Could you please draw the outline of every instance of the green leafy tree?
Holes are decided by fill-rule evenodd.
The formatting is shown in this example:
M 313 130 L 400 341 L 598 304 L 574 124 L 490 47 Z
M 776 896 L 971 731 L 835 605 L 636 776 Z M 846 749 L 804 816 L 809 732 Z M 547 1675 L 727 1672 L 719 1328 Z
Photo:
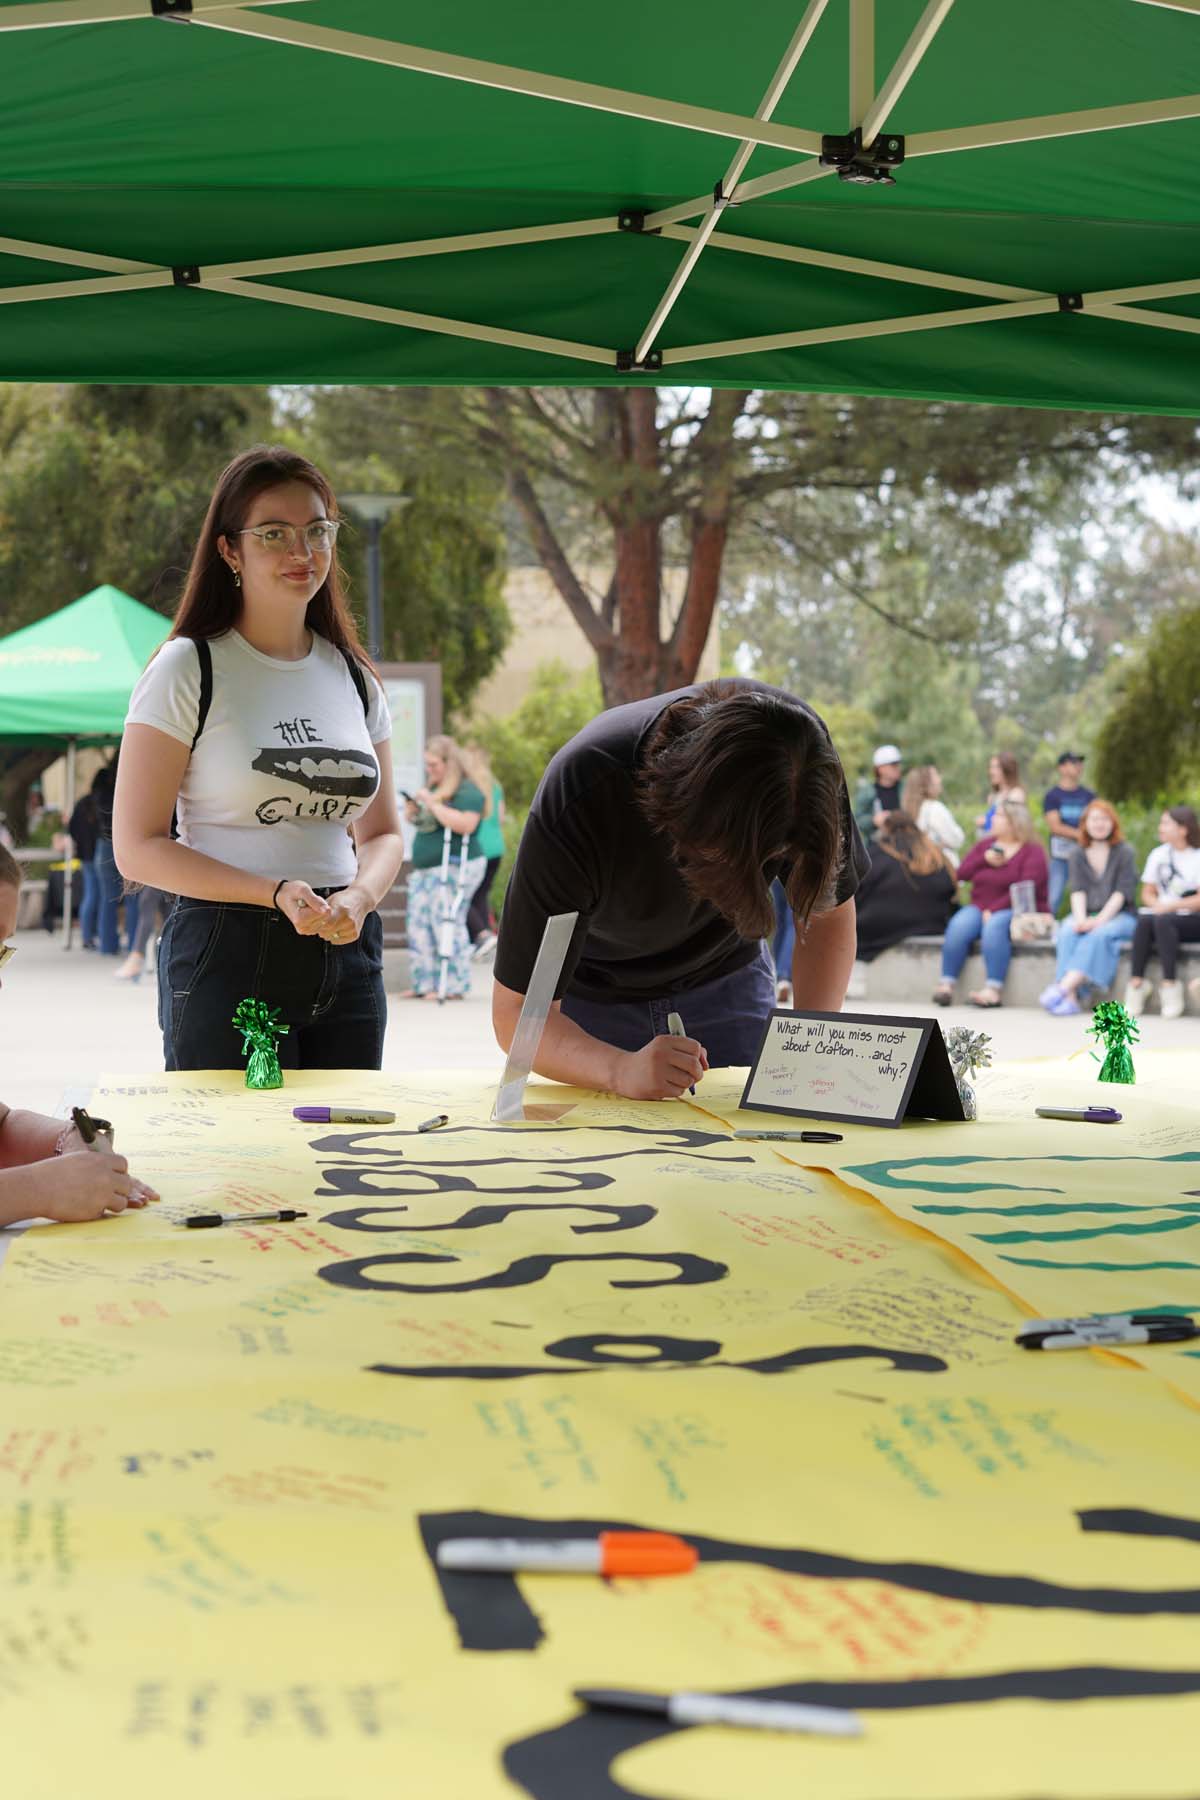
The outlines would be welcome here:
M 477 688 L 497 666 L 512 631 L 503 591 L 507 560 L 502 511 L 503 485 L 480 461 L 447 455 L 439 449 L 438 418 L 456 403 L 439 391 L 370 388 L 294 390 L 284 397 L 286 438 L 328 472 L 336 491 L 401 495 L 409 504 L 391 515 L 382 530 L 383 592 L 383 659 L 440 662 L 445 708 L 452 719 L 465 713 Z M 360 623 L 366 623 L 366 532 L 356 528 L 352 509 L 347 509 L 347 526 L 338 542 Z
M 0 636 L 34 622 L 107 581 L 165 613 L 173 607 L 217 474 L 232 455 L 271 430 L 266 392 L 244 387 L 77 387 L 0 385 Z M 55 748 L 0 747 L 0 804 L 14 822 L 23 821 L 28 786 L 58 754 Z
M 1115 800 L 1134 800 L 1145 804 L 1194 784 L 1200 775 L 1200 606 L 1190 606 L 1167 615 L 1154 626 L 1142 654 L 1122 673 L 1116 699 L 1098 731 L 1094 774 L 1104 792 Z

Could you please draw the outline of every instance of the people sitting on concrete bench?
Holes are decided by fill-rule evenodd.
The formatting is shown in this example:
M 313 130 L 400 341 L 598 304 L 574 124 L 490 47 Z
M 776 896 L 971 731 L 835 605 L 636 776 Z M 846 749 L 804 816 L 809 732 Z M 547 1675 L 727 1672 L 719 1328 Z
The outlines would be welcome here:
M 1076 1015 L 1093 992 L 1098 996 L 1112 987 L 1123 945 L 1135 934 L 1137 867 L 1132 847 L 1123 840 L 1118 814 L 1107 801 L 1092 798 L 1079 822 L 1082 843 L 1071 851 L 1066 870 L 1071 909 L 1058 934 L 1056 979 L 1039 996 L 1041 1006 L 1056 1016 Z
M 870 864 L 857 893 L 857 960 L 867 963 L 888 948 L 912 936 L 943 933 L 955 904 L 957 885 L 946 856 L 908 813 L 899 809 L 888 813 L 869 847 Z
M 1200 942 L 1200 821 L 1192 807 L 1181 805 L 1165 809 L 1158 824 L 1159 845 L 1151 852 L 1142 874 L 1142 904 L 1134 933 L 1131 952 L 1131 976 L 1125 990 L 1124 1003 L 1132 1014 L 1142 1014 L 1153 990 L 1145 975 L 1150 957 L 1157 952 L 1162 968 L 1160 1007 L 1163 1018 L 1178 1018 L 1184 1011 L 1183 983 L 1176 977 L 1180 943 Z M 1192 982 L 1188 987 L 1200 1001 L 1200 982 Z
M 1010 928 L 1013 912 L 1011 889 L 1018 882 L 1033 883 L 1035 911 L 1048 912 L 1048 867 L 1045 851 L 1034 835 L 1034 823 L 1027 805 L 1011 799 L 997 800 L 992 834 L 972 847 L 958 867 L 958 880 L 971 882 L 970 901 L 950 919 L 943 942 L 942 975 L 932 997 L 937 1004 L 948 1005 L 953 998 L 954 984 L 975 941 L 981 941 L 986 977 L 984 986 L 968 995 L 974 1005 L 989 1008 L 1002 1005 L 1002 992 L 1012 953 Z

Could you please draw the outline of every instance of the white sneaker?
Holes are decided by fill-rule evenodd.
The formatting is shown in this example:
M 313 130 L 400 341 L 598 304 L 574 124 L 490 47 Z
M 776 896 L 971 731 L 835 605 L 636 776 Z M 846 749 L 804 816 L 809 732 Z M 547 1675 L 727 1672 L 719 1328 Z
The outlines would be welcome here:
M 1182 982 L 1178 980 L 1170 981 L 1165 980 L 1161 983 L 1160 994 L 1160 1010 L 1162 1018 L 1180 1018 L 1184 1011 L 1184 992 Z
M 1153 991 L 1152 986 L 1148 981 L 1143 980 L 1135 985 L 1132 981 L 1127 983 L 1124 994 L 1123 1003 L 1127 1011 L 1134 1017 L 1140 1016 L 1144 1011 Z
M 489 930 L 485 930 L 476 942 L 471 952 L 472 959 L 478 961 L 484 961 L 493 955 L 498 941 L 497 934 Z

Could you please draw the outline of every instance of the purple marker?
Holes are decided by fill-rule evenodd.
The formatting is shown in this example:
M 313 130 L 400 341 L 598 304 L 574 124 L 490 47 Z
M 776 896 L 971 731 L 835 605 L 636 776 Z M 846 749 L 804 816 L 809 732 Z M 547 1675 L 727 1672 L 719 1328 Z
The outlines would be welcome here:
M 316 1124 L 390 1124 L 395 1122 L 396 1115 L 394 1111 L 374 1111 L 336 1106 L 298 1106 L 293 1108 L 293 1116 L 302 1122 Z

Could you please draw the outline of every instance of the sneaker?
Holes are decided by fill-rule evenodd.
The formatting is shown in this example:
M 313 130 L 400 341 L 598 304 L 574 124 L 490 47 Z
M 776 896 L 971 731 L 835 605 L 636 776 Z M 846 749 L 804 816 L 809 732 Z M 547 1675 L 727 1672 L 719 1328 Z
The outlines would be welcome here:
M 1057 1017 L 1079 1015 L 1082 1009 L 1075 995 L 1060 991 L 1058 998 L 1054 1003 L 1047 1006 L 1047 1010 Z
M 1140 1016 L 1144 1011 L 1152 993 L 1152 985 L 1147 981 L 1143 980 L 1135 985 L 1131 980 L 1126 986 L 1123 1001 L 1126 1010 L 1134 1017 Z
M 1053 982 L 1044 989 L 1038 998 L 1038 1003 L 1051 1014 L 1055 1013 L 1059 1002 L 1066 998 L 1064 991 L 1057 982 Z
M 472 960 L 483 961 L 493 956 L 498 940 L 498 934 L 489 930 L 485 930 L 476 941 L 471 952 Z
M 1160 1010 L 1162 1018 L 1180 1018 L 1184 1011 L 1184 996 L 1183 985 L 1179 980 L 1169 981 L 1164 980 L 1161 984 L 1160 993 Z

